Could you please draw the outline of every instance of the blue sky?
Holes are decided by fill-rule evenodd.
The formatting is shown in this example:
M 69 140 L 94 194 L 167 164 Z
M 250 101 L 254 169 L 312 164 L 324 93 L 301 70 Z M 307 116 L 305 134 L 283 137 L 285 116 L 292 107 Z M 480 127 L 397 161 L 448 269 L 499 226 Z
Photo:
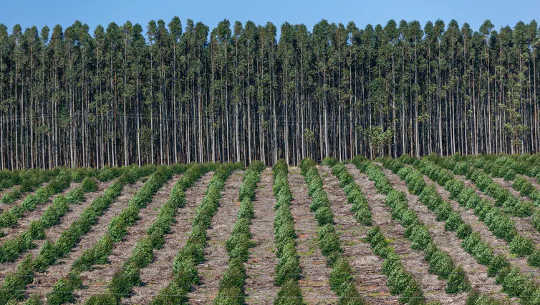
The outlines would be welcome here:
M 193 0 L 187 1 L 159 0 L 44 0 L 40 1 L 18 0 L 13 1 L 4 0 L 0 8 L 0 21 L 11 29 L 16 23 L 21 24 L 23 28 L 34 25 L 40 27 L 47 25 L 52 28 L 56 23 L 67 27 L 77 19 L 93 28 L 99 24 L 106 25 L 112 21 L 121 24 L 128 20 L 134 23 L 141 23 L 145 29 L 149 20 L 162 19 L 168 23 L 173 16 L 179 16 L 183 22 L 188 18 L 202 22 L 212 27 L 225 18 L 232 22 L 252 20 L 257 24 L 263 24 L 270 21 L 279 26 L 282 22 L 302 23 L 310 28 L 323 18 L 331 22 L 340 22 L 345 24 L 353 20 L 359 28 L 369 24 L 384 24 L 391 19 L 398 21 L 404 19 L 408 21 L 419 20 L 423 25 L 425 21 L 441 19 L 447 22 L 455 18 L 461 26 L 466 21 L 476 30 L 485 19 L 490 19 L 497 29 L 502 26 L 513 25 L 519 20 L 528 22 L 536 18 L 540 23 L 540 0 L 515 0 L 511 1 L 497 0 L 454 0 L 450 1 L 426 0 L 382 1 L 384 0 L 357 1 L 333 0 L 322 1 L 318 0 L 261 0 L 213 1 Z

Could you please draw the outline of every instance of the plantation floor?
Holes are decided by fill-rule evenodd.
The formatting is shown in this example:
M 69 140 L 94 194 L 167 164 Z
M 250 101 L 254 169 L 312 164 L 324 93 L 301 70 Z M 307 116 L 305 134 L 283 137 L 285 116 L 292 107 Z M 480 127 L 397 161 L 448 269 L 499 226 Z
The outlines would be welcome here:
M 46 240 L 53 242 L 57 240 L 60 236 L 78 217 L 84 209 L 90 205 L 94 199 L 103 193 L 110 183 L 98 183 L 98 190 L 95 192 L 85 194 L 85 200 L 78 204 L 73 204 L 69 206 L 69 210 L 59 221 L 59 223 L 45 230 L 45 239 L 37 240 L 33 242 L 36 247 L 25 253 L 22 253 L 18 259 L 12 262 L 6 263 L 1 265 L 0 274 L 0 281 L 3 281 L 6 275 L 15 272 L 18 266 L 29 254 L 35 257 L 38 255 Z M 14 238 L 26 230 L 29 224 L 25 227 L 24 225 L 18 228 L 17 233 L 13 233 L 10 238 Z M 24 224 L 29 221 L 25 219 L 22 219 L 21 223 Z M 75 189 L 75 186 L 71 187 Z M 35 220 L 40 219 L 38 218 L 34 219 Z
M 295 229 L 297 236 L 297 251 L 300 258 L 300 265 L 303 277 L 299 282 L 304 300 L 307 304 L 338 304 L 338 298 L 330 288 L 328 278 L 329 280 L 330 269 L 326 266 L 326 261 L 319 248 L 317 234 L 318 226 L 314 214 L 310 210 L 309 206 L 311 202 L 306 184 L 299 168 L 290 168 L 289 173 L 289 183 L 293 198 L 290 205 L 291 211 L 295 224 Z
M 27 230 L 32 222 L 38 220 L 45 211 L 53 202 L 55 198 L 61 195 L 66 195 L 70 191 L 74 189 L 80 185 L 80 183 L 71 183 L 70 186 L 63 191 L 50 197 L 50 200 L 43 204 L 38 204 L 33 211 L 26 211 L 20 219 L 18 219 L 16 224 L 12 227 L 0 229 L 5 233 L 4 237 L 0 238 L 0 244 L 7 240 L 12 238 Z M 23 202 L 26 197 L 34 194 L 34 192 L 27 194 L 13 204 L 11 205 L 19 205 Z
M 369 243 L 362 240 L 366 238 L 366 233 L 369 227 L 359 224 L 350 209 L 351 205 L 349 204 L 345 193 L 339 184 L 338 180 L 327 166 L 320 166 L 319 171 L 320 175 L 323 180 L 323 188 L 327 192 L 336 225 L 336 230 L 340 237 L 345 258 L 348 260 L 354 272 L 357 290 L 363 295 L 370 304 L 399 304 L 397 296 L 392 296 L 386 284 L 387 277 L 382 272 L 382 264 L 383 260 L 374 254 L 371 249 Z
M 540 232 L 537 231 L 532 224 L 531 216 L 527 217 L 518 217 L 509 215 L 510 218 L 515 222 L 517 231 L 523 236 L 531 239 L 536 245 L 540 245 Z M 476 193 L 482 198 L 489 200 L 491 202 L 496 201 L 491 197 L 478 189 L 474 182 L 461 175 L 455 175 L 456 179 L 463 181 L 465 185 L 475 190 Z
M 254 209 L 254 217 L 250 229 L 255 247 L 251 248 L 249 257 L 246 266 L 247 277 L 245 290 L 247 295 L 246 304 L 253 305 L 261 305 L 272 304 L 279 288 L 274 285 L 274 272 L 278 261 L 275 253 L 273 223 L 275 214 L 274 207 L 276 201 L 272 189 L 273 181 L 271 168 L 268 168 L 261 173 L 261 178 L 257 186 L 253 203 Z
M 93 247 L 104 235 L 108 228 L 109 223 L 115 216 L 119 215 L 122 210 L 140 187 L 143 185 L 143 181 L 138 181 L 132 185 L 126 185 L 121 194 L 102 215 L 98 218 L 97 222 L 87 234 L 83 235 L 76 248 L 73 249 L 65 258 L 61 259 L 51 266 L 44 273 L 36 273 L 32 284 L 28 286 L 26 293 L 29 296 L 34 294 L 39 295 L 42 300 L 46 302 L 46 297 L 47 293 L 51 292 L 54 284 L 63 277 L 67 276 L 74 262 L 82 255 L 85 250 Z
M 175 176 L 168 180 L 153 197 L 150 203 L 139 211 L 139 218 L 134 225 L 127 227 L 127 233 L 123 240 L 114 244 L 112 252 L 108 258 L 108 264 L 94 266 L 93 270 L 84 272 L 81 275 L 84 289 L 78 290 L 74 293 L 77 299 L 77 304 L 83 304 L 90 296 L 104 292 L 116 272 L 120 270 L 126 260 L 130 257 L 137 242 L 146 235 L 146 231 L 148 230 L 159 213 L 159 209 L 167 200 L 174 185 L 181 176 Z
M 215 216 L 213 217 L 211 225 L 207 233 L 208 243 L 205 252 L 206 261 L 198 266 L 198 271 L 200 279 L 200 285 L 194 288 L 194 291 L 188 294 L 189 304 L 207 305 L 211 303 L 217 295 L 221 278 L 228 265 L 228 260 L 229 256 L 225 248 L 225 244 L 231 233 L 237 218 L 237 213 L 241 203 L 238 201 L 239 189 L 242 182 L 243 175 L 243 171 L 236 171 L 226 179 L 222 195 L 219 208 Z
M 334 215 L 335 227 L 340 239 L 344 257 L 351 265 L 356 288 L 369 305 L 399 305 L 398 296 L 391 294 L 386 284 L 387 278 L 382 271 L 383 259 L 374 254 L 369 244 L 365 240 L 367 231 L 373 226 L 378 226 L 402 261 L 404 268 L 412 274 L 422 289 L 428 302 L 438 301 L 442 304 L 465 304 L 466 294 L 448 294 L 445 290 L 447 281 L 429 273 L 429 263 L 424 260 L 424 252 L 412 249 L 410 240 L 405 237 L 405 228 L 392 218 L 390 209 L 385 203 L 385 196 L 378 193 L 373 183 L 351 163 L 345 166 L 365 196 L 372 213 L 372 226 L 363 225 L 356 220 L 343 188 L 329 166 L 317 166 Z M 274 239 L 275 198 L 273 192 L 273 174 L 271 168 L 265 168 L 257 185 L 253 202 L 254 214 L 250 227 L 253 245 L 249 250 L 249 257 L 245 265 L 247 278 L 245 284 L 246 305 L 272 305 L 280 289 L 274 283 L 277 260 Z M 330 288 L 330 270 L 319 248 L 318 233 L 319 227 L 314 214 L 310 209 L 311 200 L 306 183 L 298 167 L 290 167 L 288 179 L 292 197 L 290 207 L 297 236 L 296 240 L 302 276 L 298 283 L 305 303 L 309 305 L 338 305 L 338 297 Z M 142 285 L 133 287 L 133 294 L 120 302 L 127 305 L 148 304 L 173 278 L 173 262 L 179 250 L 185 246 L 191 231 L 193 219 L 205 195 L 214 172 L 204 175 L 185 191 L 185 206 L 178 210 L 162 248 L 153 250 L 154 260 L 139 272 Z M 197 266 L 201 283 L 188 294 L 188 303 L 193 305 L 212 304 L 219 290 L 220 281 L 228 265 L 229 257 L 225 245 L 232 232 L 240 205 L 238 197 L 244 171 L 235 171 L 226 179 L 219 207 L 207 232 L 207 246 L 204 252 L 206 261 Z M 182 176 L 176 175 L 162 186 L 145 208 L 140 210 L 138 220 L 128 228 L 128 232 L 122 241 L 115 243 L 107 264 L 99 265 L 81 274 L 83 288 L 74 291 L 77 304 L 82 304 L 91 296 L 105 291 L 113 276 L 131 256 L 136 243 L 146 236 L 147 230 L 155 220 L 161 207 L 169 198 L 172 189 Z M 454 232 L 445 231 L 443 222 L 437 221 L 435 214 L 420 202 L 418 197 L 408 192 L 405 182 L 386 168 L 383 172 L 396 189 L 406 192 L 409 206 L 428 229 L 436 245 L 450 255 L 454 262 L 463 267 L 473 287 L 488 295 L 508 299 L 494 279 L 487 277 L 487 268 L 479 263 L 461 247 L 461 241 Z M 25 292 L 26 297 L 37 294 L 43 302 L 55 283 L 69 273 L 74 262 L 88 249 L 93 247 L 106 233 L 112 219 L 122 211 L 148 178 L 144 178 L 131 185 L 126 185 L 119 196 L 104 212 L 71 252 L 41 273 L 37 273 Z M 540 276 L 538 268 L 528 266 L 526 259 L 511 254 L 507 242 L 494 236 L 483 222 L 478 219 L 473 210 L 460 206 L 443 187 L 424 176 L 426 183 L 434 185 L 439 193 L 492 248 L 496 254 L 503 254 L 514 267 L 538 280 Z M 88 193 L 80 204 L 74 204 L 58 223 L 45 231 L 46 239 L 54 242 L 105 189 L 112 185 L 112 181 L 98 184 L 97 192 Z M 21 218 L 15 228 L 9 228 L 9 239 L 26 230 L 31 221 L 39 219 L 52 200 Z M 537 232 L 527 232 L 530 219 L 513 217 L 519 230 L 526 236 L 534 236 Z M 0 265 L 0 280 L 15 269 L 25 255 L 16 261 Z M 36 247 L 24 254 L 37 255 L 46 241 L 37 240 Z M 485 198 L 490 198 L 478 190 L 472 182 L 456 175 Z M 503 181 L 495 180 L 506 188 L 511 186 Z M 79 185 L 74 183 L 62 195 Z
M 474 258 L 461 247 L 461 241 L 454 232 L 445 231 L 445 223 L 441 221 L 437 221 L 435 214 L 428 209 L 419 199 L 416 195 L 410 193 L 407 188 L 406 183 L 397 175 L 387 169 L 382 170 L 396 189 L 406 193 L 409 206 L 417 215 L 419 220 L 425 224 L 431 235 L 436 246 L 450 255 L 455 264 L 462 266 L 473 288 L 487 295 L 492 295 L 499 298 L 507 297 L 502 293 L 502 286 L 495 283 L 495 278 L 487 276 L 487 267 L 476 262 Z M 461 297 L 460 302 L 464 302 L 467 293 L 462 293 L 457 297 Z
M 140 275 L 143 285 L 134 287 L 132 296 L 122 302 L 125 304 L 147 304 L 173 279 L 172 264 L 179 248 L 180 249 L 185 245 L 191 231 L 192 221 L 195 215 L 196 209 L 200 204 L 204 196 L 213 173 L 208 173 L 202 177 L 191 187 L 185 191 L 185 198 L 186 202 L 185 206 L 177 211 L 176 222 L 172 224 L 170 234 L 165 235 L 165 242 L 162 249 L 154 250 L 154 260 L 150 265 L 140 270 Z
M 464 222 L 472 227 L 473 232 L 477 232 L 482 238 L 493 250 L 495 254 L 503 255 L 509 261 L 512 266 L 519 268 L 522 273 L 527 274 L 531 274 L 536 281 L 540 281 L 540 272 L 538 272 L 537 268 L 531 266 L 527 264 L 527 257 L 518 257 L 511 254 L 508 243 L 506 241 L 495 236 L 483 222 L 474 214 L 474 210 L 461 206 L 457 201 L 450 199 L 450 193 L 440 185 L 432 180 L 428 177 L 424 175 L 424 179 L 427 184 L 434 185 L 437 191 L 445 201 L 447 201 L 452 206 L 453 210 L 459 213 Z
M 378 193 L 373 182 L 369 180 L 367 176 L 359 171 L 354 165 L 348 164 L 347 168 L 366 197 L 370 207 L 374 224 L 379 226 L 384 235 L 388 238 L 396 253 L 400 255 L 403 264 L 406 270 L 412 274 L 421 287 L 428 302 L 429 301 L 439 301 L 443 304 L 466 304 L 462 295 L 449 294 L 445 292 L 446 285 L 446 281 L 441 280 L 435 275 L 429 273 L 429 265 L 425 262 L 423 252 L 411 248 L 411 242 L 404 237 L 405 228 L 391 218 L 390 208 L 386 206 L 384 202 L 386 197 Z

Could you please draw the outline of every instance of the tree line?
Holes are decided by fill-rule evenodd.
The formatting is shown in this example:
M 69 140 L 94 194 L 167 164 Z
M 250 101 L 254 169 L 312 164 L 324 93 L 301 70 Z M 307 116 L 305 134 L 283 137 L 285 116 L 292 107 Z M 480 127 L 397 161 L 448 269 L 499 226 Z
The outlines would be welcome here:
M 129 164 L 261 160 L 270 165 L 282 158 L 290 164 L 298 164 L 305 156 L 318 160 L 331 156 L 343 160 L 361 154 L 369 157 L 431 154 L 527 153 L 540 151 L 539 85 L 540 31 L 536 21 L 496 29 L 489 19 L 477 30 L 453 20 L 446 24 L 440 20 L 425 23 L 390 20 L 386 25 L 358 27 L 351 22 L 346 25 L 320 21 L 310 30 L 304 25 L 282 24 L 278 36 L 276 25 L 222 21 L 214 28 L 189 20 L 184 24 L 176 16 L 167 24 L 162 20 L 152 21 L 145 27 L 129 22 L 96 27 L 92 34 L 88 26 L 78 21 L 64 29 L 58 24 L 53 29 L 15 26 L 10 30 L 0 23 L 0 168 L 110 166 Z

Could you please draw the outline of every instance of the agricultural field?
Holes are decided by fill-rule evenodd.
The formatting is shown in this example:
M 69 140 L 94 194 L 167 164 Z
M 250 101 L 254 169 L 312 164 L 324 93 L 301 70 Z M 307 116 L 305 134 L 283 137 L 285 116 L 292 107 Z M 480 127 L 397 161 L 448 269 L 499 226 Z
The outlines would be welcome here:
M 248 166 L 236 163 L 203 163 L 94 169 L 71 169 L 0 171 L 0 304 L 153 304 L 280 304 L 464 304 L 477 305 L 500 304 L 540 304 L 540 154 L 532 155 L 490 155 L 442 157 L 431 155 L 418 159 L 410 157 L 368 159 L 359 156 L 343 162 L 326 158 L 321 164 L 305 158 L 296 168 L 280 161 L 271 168 L 256 160 Z

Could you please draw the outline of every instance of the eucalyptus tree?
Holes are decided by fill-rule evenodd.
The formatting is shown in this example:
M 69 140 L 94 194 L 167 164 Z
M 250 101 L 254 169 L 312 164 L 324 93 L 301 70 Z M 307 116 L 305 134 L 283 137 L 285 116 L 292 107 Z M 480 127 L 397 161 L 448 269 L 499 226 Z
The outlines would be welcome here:
M 425 23 L 391 20 L 384 25 L 367 25 L 360 29 L 352 22 L 346 25 L 323 20 L 310 29 L 301 24 L 282 24 L 279 40 L 274 25 L 223 21 L 212 29 L 200 22 L 185 20 L 185 28 L 177 16 L 167 23 L 162 20 L 150 21 L 145 29 L 128 21 L 122 25 L 97 26 L 91 35 L 87 25 L 77 21 L 64 30 L 61 26 L 23 29 L 18 24 L 10 31 L 0 24 L 0 168 L 126 165 L 130 164 L 220 161 L 250 161 L 260 159 L 272 164 L 282 157 L 294 165 L 307 156 L 319 159 L 331 156 L 345 160 L 359 153 L 373 157 L 381 154 L 418 156 L 435 152 L 441 154 L 517 153 L 536 152 L 540 146 L 540 128 L 538 96 L 539 30 L 535 21 L 497 29 L 488 19 L 477 29 L 452 19 L 447 26 L 440 20 Z

